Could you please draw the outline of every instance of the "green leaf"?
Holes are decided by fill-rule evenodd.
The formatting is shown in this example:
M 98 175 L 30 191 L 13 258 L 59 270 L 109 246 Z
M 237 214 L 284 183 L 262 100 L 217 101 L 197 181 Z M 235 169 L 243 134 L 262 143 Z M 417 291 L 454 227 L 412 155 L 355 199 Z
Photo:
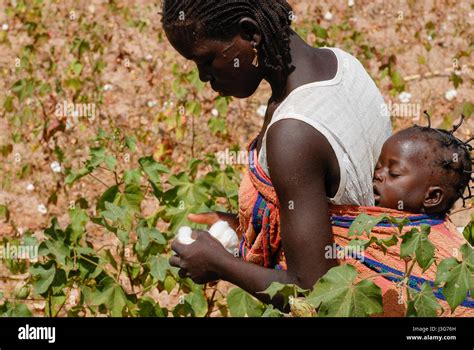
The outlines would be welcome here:
M 272 305 L 268 305 L 265 310 L 261 317 L 266 317 L 270 318 L 283 317 L 285 314 L 280 311 L 281 310 L 275 309 Z
M 444 282 L 443 292 L 450 306 L 452 313 L 465 299 L 468 292 L 471 288 L 471 280 L 474 273 L 474 254 L 471 247 L 466 244 L 460 247 L 463 256 L 463 260 L 461 263 L 454 258 L 445 259 L 438 266 L 435 283 L 438 285 Z
M 116 196 L 119 192 L 119 185 L 115 185 L 109 188 L 102 194 L 97 203 L 97 207 L 96 208 L 98 212 L 105 210 L 105 204 L 106 202 L 113 203 L 115 200 Z
M 5 205 L 0 205 L 0 220 L 4 220 L 6 222 L 8 221 L 10 217 L 10 213 L 8 207 Z
M 191 281 L 191 291 L 187 294 L 186 294 L 184 298 L 185 306 L 191 310 L 191 315 L 195 317 L 204 317 L 208 312 L 208 302 L 203 290 L 203 286 L 196 284 Z
M 106 165 L 108 169 L 112 171 L 114 170 L 117 163 L 117 159 L 114 156 L 110 155 L 106 155 L 104 160 Z
M 472 246 L 474 246 L 474 221 L 472 221 L 464 228 L 463 233 L 463 235 L 467 242 Z M 0 216 L 1 218 L 1 213 Z
M 105 206 L 106 210 L 102 212 L 102 216 L 106 219 L 110 220 L 114 226 L 122 229 L 125 231 L 130 231 L 132 224 L 133 217 L 130 211 L 126 207 L 122 206 L 118 206 L 112 203 L 105 202 Z
M 135 185 L 140 186 L 140 184 L 141 174 L 139 169 L 131 169 L 133 170 L 128 170 L 124 172 L 124 176 L 123 178 L 126 185 L 134 184 Z
M 402 238 L 402 242 L 400 252 L 400 257 L 403 258 L 415 255 L 418 265 L 425 271 L 429 268 L 434 261 L 434 257 L 435 247 L 431 242 L 428 237 L 430 229 L 428 225 L 421 225 L 419 230 L 415 228 L 405 234 Z
M 122 244 L 126 246 L 128 244 L 129 240 L 129 233 L 127 231 L 120 229 L 118 229 L 117 232 L 117 236 L 122 243 Z
M 125 136 L 125 144 L 128 149 L 133 152 L 137 151 L 136 150 L 136 139 L 135 137 Z
M 71 171 L 68 175 L 65 180 L 65 184 L 67 185 L 71 185 L 72 184 L 83 177 L 91 173 L 93 169 L 84 167 L 76 171 Z
M 231 178 L 228 174 L 224 172 L 219 172 L 214 178 L 212 182 L 212 187 L 216 192 L 216 196 L 228 198 L 238 194 L 239 184 Z
M 90 167 L 95 168 L 102 164 L 105 160 L 106 156 L 106 151 L 104 147 L 94 147 L 96 148 L 91 148 L 90 152 L 91 158 L 88 162 L 87 166 Z
M 167 243 L 166 239 L 164 237 L 157 229 L 153 228 L 144 227 L 140 227 L 137 229 L 138 241 L 139 249 L 143 250 L 147 249 L 151 241 L 153 241 L 161 245 L 166 245 Z
M 221 134 L 225 134 L 227 129 L 226 125 L 226 121 L 224 118 L 220 117 L 213 117 L 208 120 L 208 125 L 209 129 L 213 135 L 215 135 L 220 132 Z
M 232 317 L 260 317 L 263 312 L 263 304 L 256 299 L 252 296 L 243 290 L 239 288 L 233 288 L 227 296 L 227 300 L 229 307 L 230 313 Z
M 0 316 L 11 317 L 33 317 L 33 314 L 25 304 L 15 304 L 10 308 L 8 308 L 8 309 L 4 314 L 0 314 Z M 0 306 L 0 312 L 2 311 Z
M 106 253 L 105 258 L 111 265 L 114 269 L 118 271 L 118 265 L 110 250 L 109 249 L 105 250 Z
M 438 316 L 437 311 L 441 309 L 441 306 L 439 305 L 431 287 L 428 282 L 424 282 L 419 292 L 414 291 L 413 305 L 411 310 L 412 316 L 423 317 L 434 317 Z
M 163 308 L 161 308 L 159 304 L 155 302 L 152 298 L 148 297 L 144 297 L 138 301 L 139 315 L 141 317 L 166 317 L 167 315 L 167 309 Z
M 33 276 L 34 280 L 33 284 L 36 294 L 41 295 L 47 292 L 53 281 L 56 273 L 56 268 L 53 260 L 44 265 L 36 264 L 34 266 L 30 267 L 30 271 Z
M 15 82 L 11 89 L 14 94 L 18 97 L 20 103 L 21 103 L 27 98 L 32 96 L 34 92 L 36 85 L 36 83 L 34 79 L 23 79 L 16 82 Z
M 284 305 L 285 307 L 288 303 L 291 297 L 297 297 L 298 295 L 296 294 L 305 292 L 306 291 L 302 289 L 296 285 L 287 284 L 289 285 L 282 284 L 278 282 L 272 282 L 268 288 L 262 292 L 260 293 L 267 294 L 272 300 L 277 294 L 284 297 Z
M 72 233 L 71 238 L 70 238 L 72 242 L 77 243 L 81 238 L 85 231 L 85 228 L 89 218 L 86 211 L 83 209 L 81 209 L 76 208 L 69 211 L 71 212 L 69 213 L 71 222 L 71 227 Z
M 81 74 L 83 68 L 82 64 L 75 60 L 70 66 L 69 68 L 71 72 L 75 75 L 80 75 L 80 72 Z
M 331 269 L 317 282 L 313 290 L 306 299 L 308 303 L 319 309 L 317 313 L 321 316 L 336 317 L 363 317 L 383 313 L 382 302 L 382 297 L 380 288 L 372 282 L 367 280 L 363 280 L 356 284 L 357 270 L 351 265 L 346 264 Z
M 399 71 L 394 71 L 391 75 L 391 79 L 394 89 L 398 92 L 400 92 L 404 91 L 405 87 L 404 79 L 403 78 Z
M 161 180 L 161 174 L 168 173 L 169 173 L 169 169 L 163 165 L 158 163 L 154 160 L 152 156 L 148 156 L 150 157 L 144 157 L 139 159 L 139 163 L 142 169 L 148 177 L 150 181 L 154 183 L 155 184 L 160 184 Z
M 227 114 L 228 110 L 228 104 L 229 100 L 227 97 L 219 96 L 218 98 L 217 96 L 215 103 L 215 107 L 218 111 L 220 116 L 224 118 Z
M 351 225 L 349 229 L 348 235 L 349 237 L 354 236 L 361 236 L 364 232 L 369 237 L 373 229 L 377 224 L 386 219 L 387 215 L 382 215 L 377 217 L 373 217 L 364 213 L 358 215 Z
M 178 175 L 169 177 L 169 183 L 175 187 L 166 193 L 167 198 L 172 197 L 181 199 L 184 203 L 188 205 L 192 205 L 206 202 L 209 196 L 208 193 L 208 185 L 203 182 L 198 180 L 193 182 L 189 179 L 188 174 L 182 173 Z
M 92 305 L 105 305 L 111 312 L 111 317 L 122 317 L 124 308 L 126 304 L 127 300 L 126 296 L 121 286 L 115 282 L 112 278 L 106 277 L 101 283 L 101 289 L 98 289 L 91 293 L 89 303 Z
M 150 268 L 150 272 L 153 278 L 158 281 L 162 282 L 165 280 L 168 269 L 169 270 L 170 266 L 168 260 L 168 259 L 163 256 L 151 256 L 148 261 Z
M 141 203 L 144 198 L 144 194 L 139 185 L 133 184 L 126 184 L 125 188 L 123 193 L 119 193 L 117 197 L 117 203 L 118 205 L 126 207 L 132 211 L 139 212 Z

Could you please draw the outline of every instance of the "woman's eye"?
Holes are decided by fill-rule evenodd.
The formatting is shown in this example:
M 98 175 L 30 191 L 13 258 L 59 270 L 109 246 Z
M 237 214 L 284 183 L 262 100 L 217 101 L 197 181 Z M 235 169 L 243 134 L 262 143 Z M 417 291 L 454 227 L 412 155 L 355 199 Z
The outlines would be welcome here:
M 394 178 L 401 176 L 400 174 L 394 173 L 393 174 L 392 172 L 388 174 L 392 177 L 396 177 Z

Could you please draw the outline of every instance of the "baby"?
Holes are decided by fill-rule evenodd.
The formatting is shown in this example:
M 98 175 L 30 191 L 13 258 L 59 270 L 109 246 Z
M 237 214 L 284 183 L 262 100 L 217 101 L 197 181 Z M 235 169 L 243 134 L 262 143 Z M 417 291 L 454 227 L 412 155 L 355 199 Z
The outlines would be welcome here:
M 453 134 L 459 127 L 460 123 L 452 131 L 416 126 L 400 131 L 389 138 L 384 144 L 374 173 L 373 186 L 376 205 L 383 207 L 418 213 L 445 215 L 451 209 L 456 200 L 460 198 L 464 200 L 472 198 L 469 182 L 471 181 L 472 165 L 470 141 L 464 142 L 456 138 Z M 469 193 L 468 197 L 463 197 L 467 186 Z

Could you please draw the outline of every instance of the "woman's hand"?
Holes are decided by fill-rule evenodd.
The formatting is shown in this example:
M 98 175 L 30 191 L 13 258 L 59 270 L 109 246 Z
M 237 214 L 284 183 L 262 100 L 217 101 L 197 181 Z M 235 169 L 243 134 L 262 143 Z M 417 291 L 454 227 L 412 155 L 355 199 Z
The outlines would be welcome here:
M 220 242 L 205 231 L 193 230 L 193 238 L 195 237 L 196 241 L 189 245 L 182 244 L 175 240 L 172 244 L 171 248 L 177 253 L 170 258 L 170 265 L 176 267 L 180 268 L 179 274 L 181 278 L 189 277 L 198 284 L 202 284 L 221 279 L 218 267 L 222 260 L 233 256 L 227 252 Z

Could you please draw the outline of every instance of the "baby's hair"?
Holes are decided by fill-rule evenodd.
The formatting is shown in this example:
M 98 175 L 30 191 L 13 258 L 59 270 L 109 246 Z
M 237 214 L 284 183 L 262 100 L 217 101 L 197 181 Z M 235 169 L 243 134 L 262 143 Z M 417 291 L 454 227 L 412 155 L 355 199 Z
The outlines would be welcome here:
M 289 48 L 292 17 L 292 7 L 284 0 L 163 0 L 162 21 L 165 30 L 190 25 L 198 25 L 198 28 L 204 28 L 207 37 L 217 39 L 228 39 L 236 34 L 235 28 L 241 18 L 248 17 L 258 22 L 263 38 L 263 43 L 259 49 L 260 63 L 266 68 L 272 71 L 281 72 L 285 81 L 294 68 L 291 64 L 292 60 Z
M 455 201 L 460 197 L 463 201 L 463 206 L 465 207 L 466 200 L 473 198 L 470 183 L 473 179 L 471 178 L 472 174 L 472 162 L 471 153 L 473 148 L 470 144 L 474 138 L 472 137 L 466 141 L 462 141 L 453 134 L 460 128 L 464 120 L 463 114 L 459 123 L 454 125 L 452 130 L 435 129 L 431 127 L 431 118 L 427 111 L 423 112 L 427 116 L 428 122 L 428 126 L 420 126 L 416 125 L 411 129 L 418 132 L 431 134 L 448 152 L 441 152 L 436 155 L 437 159 L 435 164 L 440 166 L 444 169 L 453 173 L 454 179 L 450 183 L 453 187 L 455 195 L 448 199 L 448 207 L 451 208 Z M 467 188 L 468 193 L 467 196 L 463 196 Z M 451 157 L 446 157 L 447 154 L 451 154 Z

